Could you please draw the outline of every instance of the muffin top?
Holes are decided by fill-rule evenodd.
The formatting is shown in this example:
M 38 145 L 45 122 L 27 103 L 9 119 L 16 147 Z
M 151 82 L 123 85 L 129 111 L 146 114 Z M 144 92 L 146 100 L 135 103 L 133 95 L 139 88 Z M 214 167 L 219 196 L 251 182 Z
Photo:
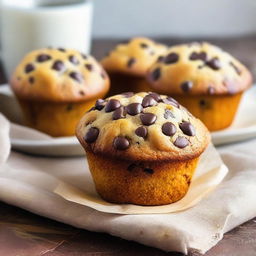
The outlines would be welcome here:
M 85 149 L 93 152 L 115 158 L 136 161 L 151 161 L 170 160 L 177 161 L 190 159 L 200 155 L 209 143 L 209 133 L 207 129 L 200 120 L 191 115 L 188 111 L 172 98 L 154 93 L 141 92 L 136 94 L 129 92 L 110 97 L 104 100 L 99 99 L 93 108 L 83 116 L 77 127 L 77 137 Z
M 141 76 L 145 76 L 147 70 L 157 59 L 157 58 L 167 50 L 167 47 L 161 44 L 159 44 L 147 38 L 135 38 L 126 43 L 117 45 L 116 48 L 111 51 L 107 57 L 103 58 L 101 62 L 103 66 L 108 72 L 119 73 L 125 73 L 130 75 Z
M 11 85 L 15 93 L 21 98 L 33 100 L 67 102 L 72 101 L 81 101 L 98 97 L 103 97 L 109 89 L 109 79 L 106 73 L 98 62 L 92 57 L 81 53 L 75 50 L 59 48 L 57 49 L 47 48 L 45 49 L 35 50 L 26 56 L 17 67 L 11 78 Z
M 165 55 L 160 57 L 157 62 L 152 65 L 149 70 L 147 76 L 149 82 L 154 90 L 160 93 L 179 95 L 180 94 L 203 95 L 221 95 L 238 93 L 248 88 L 252 82 L 252 78 L 250 73 L 245 66 L 229 54 L 216 46 L 204 42 L 202 43 L 195 43 L 179 45 L 169 48 Z

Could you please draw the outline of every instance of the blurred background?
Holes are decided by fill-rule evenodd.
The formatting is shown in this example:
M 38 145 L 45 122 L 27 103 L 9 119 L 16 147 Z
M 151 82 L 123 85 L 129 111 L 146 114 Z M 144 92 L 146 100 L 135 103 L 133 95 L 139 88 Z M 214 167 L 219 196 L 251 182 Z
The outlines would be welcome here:
M 7 79 L 16 65 L 25 54 L 33 49 L 51 46 L 56 47 L 66 47 L 75 48 L 84 52 L 90 52 L 98 58 L 102 57 L 119 42 L 135 36 L 147 36 L 170 45 L 182 42 L 207 40 L 220 46 L 244 62 L 255 74 L 256 68 L 254 62 L 254 56 L 256 52 L 256 2 L 252 0 L 162 0 L 155 1 L 151 0 L 140 0 L 134 1 L 124 0 L 120 1 L 116 0 L 0 0 L 0 55 Z

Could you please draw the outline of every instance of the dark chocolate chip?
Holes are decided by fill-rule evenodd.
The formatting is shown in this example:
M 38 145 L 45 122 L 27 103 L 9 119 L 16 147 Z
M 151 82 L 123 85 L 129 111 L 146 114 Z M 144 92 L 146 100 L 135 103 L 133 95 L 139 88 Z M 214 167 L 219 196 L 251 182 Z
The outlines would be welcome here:
M 66 109 L 67 111 L 71 111 L 73 109 L 74 105 L 70 103 L 70 104 L 67 105 Z
M 88 71 L 92 71 L 93 69 L 93 65 L 91 64 L 85 64 L 85 67 Z
M 91 107 L 87 112 L 90 112 L 96 109 L 95 107 Z
M 128 171 L 131 171 L 137 167 L 138 166 L 134 163 L 130 164 L 127 168 Z
M 171 64 L 176 63 L 179 59 L 179 58 L 178 54 L 174 53 L 169 53 L 164 59 L 164 63 L 167 64 Z
M 174 143 L 175 146 L 179 148 L 184 148 L 189 145 L 189 143 L 188 139 L 184 137 L 178 136 Z
M 149 174 L 153 174 L 154 172 L 154 170 L 150 168 L 144 168 L 144 172 L 148 173 Z
M 168 97 L 168 98 L 163 99 L 163 102 L 166 104 L 171 105 L 177 108 L 181 107 L 180 106 L 178 102 L 173 98 L 172 97 Z
M 85 135 L 84 139 L 87 143 L 91 143 L 95 142 L 98 137 L 99 133 L 99 129 L 95 127 L 91 127 Z
M 210 86 L 209 86 L 207 90 L 208 94 L 212 95 L 216 92 L 215 91 L 214 87 Z
M 155 93 L 150 93 L 147 95 L 151 97 L 156 101 L 158 102 L 162 101 L 162 100 L 159 94 Z
M 67 51 L 63 48 L 58 48 L 58 50 L 62 52 L 66 52 Z
M 161 69 L 159 68 L 155 68 L 157 69 L 153 70 L 150 76 L 152 80 L 152 81 L 156 81 L 160 78 L 161 74 Z
M 143 108 L 141 104 L 139 103 L 132 103 L 128 105 L 127 105 L 126 109 L 128 114 L 133 116 L 138 114 L 142 112 Z
M 103 80 L 105 80 L 107 77 L 106 73 L 105 73 L 103 70 L 100 74 Z
M 47 54 L 41 54 L 37 56 L 37 62 L 43 62 L 47 61 L 51 59 L 51 56 Z
M 120 119 L 125 118 L 126 114 L 126 111 L 124 107 L 122 105 L 120 108 L 116 109 L 113 113 L 112 118 L 113 120 L 117 120 Z
M 83 77 L 80 73 L 76 72 L 72 71 L 74 72 L 72 72 L 68 75 L 73 79 L 80 83 L 83 81 Z
M 149 46 L 145 43 L 141 43 L 140 46 L 142 48 L 148 48 Z
M 130 68 L 136 63 L 136 59 L 134 58 L 130 58 L 127 63 L 127 67 Z
M 129 98 L 133 96 L 134 94 L 134 92 L 125 92 L 120 95 L 122 95 L 127 98 Z
M 72 55 L 70 56 L 69 57 L 69 61 L 75 65 L 79 65 L 79 61 L 76 56 Z
M 231 60 L 230 64 L 238 75 L 241 75 L 242 72 L 241 71 L 238 67 L 239 66 L 236 66 Z
M 207 62 L 207 56 L 206 52 L 202 52 L 204 51 L 198 53 L 196 52 L 192 52 L 189 58 L 191 60 L 201 60 L 205 62 L 206 60 Z
M 52 68 L 53 69 L 57 71 L 61 71 L 65 69 L 65 65 L 64 64 L 61 60 L 57 60 L 53 63 Z
M 115 99 L 110 99 L 106 105 L 105 110 L 105 112 L 111 112 L 121 107 L 121 104 L 119 100 Z
M 162 133 L 166 135 L 167 136 L 173 136 L 176 132 L 177 131 L 176 127 L 173 123 L 169 122 L 167 122 L 163 124 L 162 127 Z
M 210 109 L 211 108 L 211 104 L 204 99 L 200 99 L 199 104 L 200 108 L 206 109 Z
M 193 85 L 193 82 L 191 81 L 186 81 L 182 83 L 181 86 L 182 91 L 187 93 L 188 92 L 192 89 Z
M 183 133 L 189 136 L 195 136 L 195 129 L 193 125 L 189 122 L 185 121 L 183 121 L 179 126 Z
M 130 143 L 128 139 L 124 137 L 119 136 L 115 138 L 113 143 L 113 147 L 118 150 L 126 150 L 128 147 L 129 149 Z
M 206 62 L 206 65 L 212 69 L 214 70 L 218 70 L 222 67 L 221 66 L 219 59 L 215 57 L 215 58 L 212 59 Z
M 154 124 L 157 119 L 157 116 L 155 114 L 149 113 L 142 113 L 140 116 L 140 117 L 142 124 L 148 126 Z
M 145 108 L 153 106 L 157 104 L 157 102 L 154 98 L 149 95 L 148 95 L 144 97 L 142 103 L 143 108 Z
M 138 127 L 135 131 L 135 134 L 140 137 L 146 138 L 148 133 L 147 128 L 143 126 Z
M 80 90 L 79 93 L 80 95 L 84 96 L 85 94 L 85 92 Z
M 34 83 L 35 79 L 34 77 L 29 77 L 29 83 L 32 84 Z
M 28 73 L 32 72 L 35 68 L 36 67 L 32 64 L 27 64 L 25 67 L 25 72 Z
M 98 99 L 95 104 L 95 109 L 100 110 L 102 110 L 103 109 L 105 105 L 105 101 L 102 99 Z

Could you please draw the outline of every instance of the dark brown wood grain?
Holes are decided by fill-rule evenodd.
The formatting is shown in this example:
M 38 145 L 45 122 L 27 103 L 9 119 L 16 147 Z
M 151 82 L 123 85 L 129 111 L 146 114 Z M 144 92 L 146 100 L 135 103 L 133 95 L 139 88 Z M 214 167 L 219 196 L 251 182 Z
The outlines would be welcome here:
M 74 228 L 33 214 L 4 203 L 0 203 L 0 256 L 72 256 L 145 256 L 160 256 L 164 255 L 177 256 L 183 255 L 179 253 L 168 253 L 149 247 L 144 246 L 134 242 L 127 241 L 105 234 L 96 233 Z M 223 240 L 216 246 L 209 251 L 205 256 L 256 256 L 256 218 L 238 227 L 225 235 Z M 236 56 L 249 67 L 256 77 L 256 36 L 249 36 L 244 38 L 222 39 L 208 40 L 219 45 Z M 103 56 L 119 41 L 124 41 L 123 40 L 95 40 L 93 43 L 93 55 L 100 59 Z M 182 43 L 187 41 L 180 39 L 160 39 L 159 41 L 169 44 Z M 0 68 L 0 84 L 6 81 L 3 75 L 2 68 Z M 197 256 L 201 254 L 196 252 L 191 252 L 189 256 Z

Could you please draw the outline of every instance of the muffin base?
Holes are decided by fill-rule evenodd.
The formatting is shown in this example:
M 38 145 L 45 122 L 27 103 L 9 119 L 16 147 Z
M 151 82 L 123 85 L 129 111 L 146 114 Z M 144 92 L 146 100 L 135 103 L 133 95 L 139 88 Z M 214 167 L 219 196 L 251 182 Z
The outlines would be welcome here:
M 201 120 L 206 126 L 210 131 L 215 131 L 220 130 L 226 128 L 231 125 L 234 119 L 236 113 L 243 93 L 239 93 L 234 95 L 204 95 L 200 96 L 188 95 L 172 95 L 178 102 L 189 110 L 193 115 Z
M 148 83 L 144 77 L 135 76 L 123 74 L 115 73 L 109 74 L 111 85 L 109 93 L 108 93 L 107 97 L 111 96 L 125 92 L 144 92 L 151 91 L 151 90 Z
M 55 137 L 64 136 L 73 136 L 75 133 L 76 126 L 78 122 L 86 111 L 90 109 L 95 103 L 95 99 L 85 102 L 65 103 L 43 102 L 26 100 L 22 99 L 18 99 L 18 100 L 23 111 L 25 125 L 43 132 Z
M 198 162 L 198 157 L 190 160 L 180 161 L 136 162 L 113 159 L 101 155 L 97 155 L 91 152 L 87 152 L 87 155 L 89 166 L 97 191 L 101 197 L 107 201 L 114 203 L 128 203 L 147 206 L 166 205 L 177 201 L 184 197 L 184 196 L 188 190 L 192 177 Z

